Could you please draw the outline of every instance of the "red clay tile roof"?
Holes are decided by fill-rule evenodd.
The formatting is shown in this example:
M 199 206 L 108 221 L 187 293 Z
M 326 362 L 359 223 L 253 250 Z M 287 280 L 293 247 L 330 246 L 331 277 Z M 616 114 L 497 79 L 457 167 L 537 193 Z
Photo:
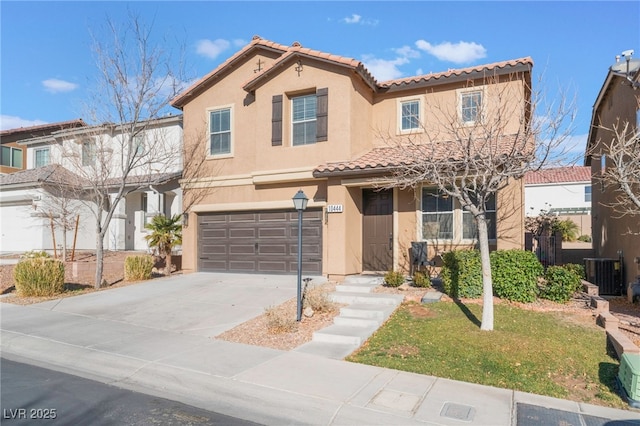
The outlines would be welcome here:
M 460 69 L 451 69 L 445 72 L 433 73 L 423 75 L 404 78 L 385 81 L 378 83 L 380 87 L 387 88 L 394 86 L 409 85 L 407 84 L 426 82 L 432 80 L 436 80 L 448 78 L 454 76 L 468 75 L 473 73 L 488 72 L 524 65 L 531 67 L 533 66 L 533 61 L 531 57 L 522 58 L 471 67 Z
M 414 163 L 416 158 L 422 158 L 429 157 L 436 160 L 445 161 L 455 161 L 464 158 L 459 145 L 455 145 L 450 141 L 443 141 L 418 145 L 382 147 L 373 149 L 353 160 L 330 162 L 316 167 L 313 172 L 314 177 L 321 177 L 338 174 L 382 173 L 401 165 L 410 165 Z M 494 155 L 510 151 L 513 147 L 516 140 L 520 136 L 512 135 L 505 135 L 491 151 Z M 484 151 L 484 142 L 479 139 L 476 149 Z
M 81 119 L 76 119 L 62 122 L 50 123 L 40 125 L 24 127 L 17 128 L 0 131 L 0 137 L 5 137 L 11 135 L 20 133 L 24 133 L 28 136 L 50 130 L 52 131 L 86 126 L 88 125 Z
M 569 167 L 561 167 L 544 169 L 530 172 L 525 175 L 525 184 L 538 184 L 559 183 L 582 182 L 591 182 L 591 168 L 583 166 L 571 166 Z
M 251 42 L 205 76 L 196 82 L 172 100 L 171 105 L 177 108 L 181 108 L 188 102 L 191 97 L 196 96 L 208 88 L 215 80 L 223 75 L 226 69 L 243 59 L 254 49 L 265 49 L 281 54 L 274 62 L 244 84 L 243 88 L 248 91 L 252 90 L 265 78 L 293 58 L 300 57 L 323 61 L 348 67 L 356 71 L 374 91 L 381 90 L 399 89 L 416 84 L 425 83 L 436 83 L 452 77 L 457 77 L 486 72 L 495 72 L 508 71 L 512 68 L 523 67 L 530 69 L 533 65 L 533 60 L 529 57 L 459 69 L 453 69 L 443 72 L 387 81 L 378 83 L 361 61 L 355 59 L 327 53 L 303 47 L 298 42 L 294 42 L 291 46 L 287 46 L 263 39 L 258 36 L 254 36 Z

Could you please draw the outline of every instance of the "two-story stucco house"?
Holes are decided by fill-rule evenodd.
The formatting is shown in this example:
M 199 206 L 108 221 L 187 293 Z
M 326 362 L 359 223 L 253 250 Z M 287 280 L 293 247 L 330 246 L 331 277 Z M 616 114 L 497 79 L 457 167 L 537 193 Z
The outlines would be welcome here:
M 616 207 L 618 197 L 626 195 L 619 191 L 620 184 L 605 180 L 607 169 L 614 166 L 609 150 L 610 143 L 616 136 L 612 130 L 617 127 L 619 131 L 626 127 L 624 137 L 632 143 L 629 154 L 625 160 L 636 170 L 636 180 L 640 159 L 639 141 L 640 133 L 640 60 L 628 57 L 628 69 L 626 61 L 619 62 L 610 68 L 594 104 L 592 117 L 585 157 L 585 166 L 590 166 L 592 178 L 592 224 L 593 246 L 596 257 L 617 259 L 621 254 L 623 258 L 623 288 L 630 282 L 640 279 L 640 214 L 622 214 L 622 210 Z M 640 193 L 637 179 L 631 188 L 638 197 Z
M 360 61 L 305 48 L 297 42 L 288 47 L 256 36 L 251 42 L 172 101 L 172 105 L 184 111 L 184 145 L 197 143 L 208 156 L 198 175 L 183 181 L 185 202 L 189 202 L 188 225 L 183 231 L 183 269 L 193 271 L 288 273 L 296 271 L 297 253 L 297 223 L 292 198 L 301 188 L 310 200 L 303 220 L 303 272 L 338 278 L 367 271 L 408 270 L 411 241 L 427 241 L 431 257 L 440 251 L 475 245 L 475 233 L 469 217 L 454 200 L 441 196 L 426 182 L 416 189 L 381 189 L 374 181 L 389 175 L 399 157 L 397 150 L 382 139 L 381 133 L 396 137 L 428 131 L 434 120 L 429 104 L 445 104 L 458 108 L 461 120 L 475 120 L 481 103 L 494 104 L 483 86 L 488 74 L 513 89 L 515 107 L 525 110 L 532 60 L 527 58 L 378 83 Z M 499 193 L 490 210 L 504 219 L 493 220 L 490 235 L 493 248 L 522 248 L 524 207 L 523 182 L 519 179 Z M 190 168 L 189 161 L 185 159 L 185 172 Z M 518 123 L 507 123 L 517 131 Z
M 43 135 L 20 140 L 16 143 L 26 152 L 27 170 L 0 176 L 1 252 L 21 252 L 29 250 L 53 250 L 54 246 L 59 248 L 66 237 L 66 247 L 70 248 L 75 238 L 77 249 L 96 249 L 95 217 L 96 207 L 96 190 L 104 194 L 104 204 L 113 203 L 120 188 L 123 165 L 127 158 L 122 135 L 132 130 L 123 125 L 105 124 L 62 129 Z M 180 214 L 182 197 L 179 181 L 182 174 L 182 116 L 170 116 L 138 123 L 134 149 L 138 150 L 129 174 L 122 189 L 124 197 L 119 201 L 105 237 L 104 248 L 111 250 L 147 250 L 145 224 L 156 214 Z

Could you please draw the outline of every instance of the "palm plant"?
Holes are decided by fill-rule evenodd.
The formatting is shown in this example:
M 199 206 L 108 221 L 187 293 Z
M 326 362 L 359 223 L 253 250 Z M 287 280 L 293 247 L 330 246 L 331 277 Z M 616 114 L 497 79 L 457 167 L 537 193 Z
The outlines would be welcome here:
M 150 223 L 146 224 L 145 228 L 151 231 L 150 235 L 145 236 L 149 246 L 158 250 L 158 254 L 165 257 L 165 275 L 171 275 L 171 254 L 174 247 L 182 244 L 182 233 L 181 216 L 176 214 L 171 217 L 160 215 L 154 216 Z

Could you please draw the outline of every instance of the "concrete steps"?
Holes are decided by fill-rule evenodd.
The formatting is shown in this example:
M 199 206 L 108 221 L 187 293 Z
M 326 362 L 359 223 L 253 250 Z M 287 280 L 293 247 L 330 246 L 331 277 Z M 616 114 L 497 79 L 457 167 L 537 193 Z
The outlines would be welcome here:
M 364 275 L 349 277 L 341 284 L 337 286 L 335 291 L 329 295 L 330 300 L 339 303 L 348 305 L 340 309 L 340 314 L 334 318 L 334 324 L 318 331 L 314 332 L 312 341 L 300 346 L 294 350 L 329 358 L 342 359 L 351 353 L 364 343 L 386 320 L 402 302 L 404 296 L 375 293 L 371 293 L 373 289 L 382 284 L 382 277 Z

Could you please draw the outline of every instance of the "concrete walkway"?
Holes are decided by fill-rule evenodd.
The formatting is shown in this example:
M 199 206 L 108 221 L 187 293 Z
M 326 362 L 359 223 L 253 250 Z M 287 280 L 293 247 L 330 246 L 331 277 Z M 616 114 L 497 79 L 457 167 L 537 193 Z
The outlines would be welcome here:
M 265 424 L 364 425 L 536 425 L 541 424 L 640 425 L 640 412 L 617 410 L 507 390 L 346 362 L 296 351 L 281 351 L 217 340 L 212 337 L 264 312 L 265 307 L 275 305 L 295 296 L 295 277 L 215 274 L 192 274 L 156 280 L 141 284 L 27 306 L 0 304 L 2 357 L 54 369 L 125 388 L 167 398 L 212 411 Z M 57 420 L 64 422 L 63 414 Z

